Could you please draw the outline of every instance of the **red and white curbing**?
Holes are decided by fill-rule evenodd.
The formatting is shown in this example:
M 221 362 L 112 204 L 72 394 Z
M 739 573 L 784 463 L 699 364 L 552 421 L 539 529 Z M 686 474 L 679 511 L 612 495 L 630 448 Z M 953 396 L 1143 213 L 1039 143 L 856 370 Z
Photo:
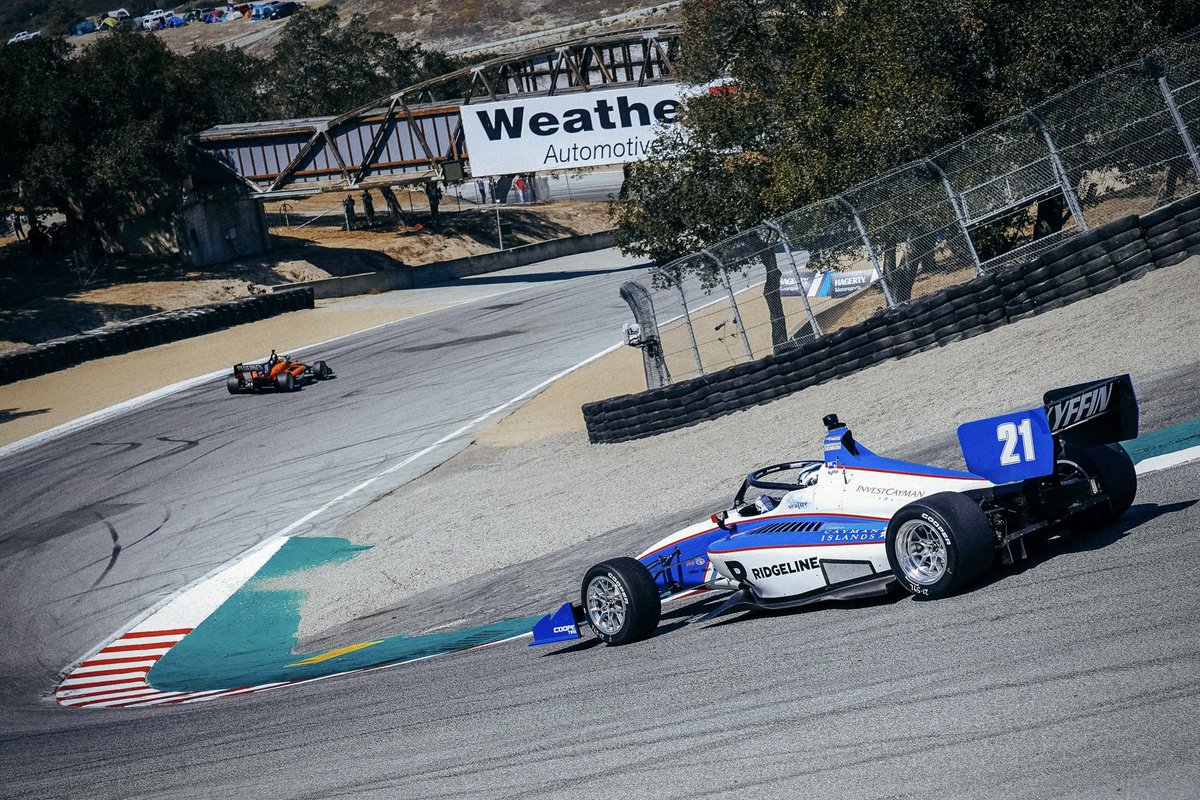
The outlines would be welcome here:
M 258 686 L 196 692 L 167 692 L 156 689 L 148 683 L 147 676 L 154 664 L 258 572 L 286 541 L 288 537 L 277 537 L 256 548 L 240 560 L 207 577 L 182 593 L 133 628 L 91 655 L 69 671 L 54 692 L 55 699 L 63 705 L 76 708 L 121 708 L 194 702 L 273 688 L 285 684 L 277 683 Z
M 199 692 L 166 692 L 153 688 L 146 679 L 151 667 L 192 629 L 186 628 L 161 630 L 140 630 L 127 633 L 72 670 L 55 691 L 55 697 L 61 704 L 76 708 L 133 707 L 177 703 L 207 699 L 252 690 L 245 687 L 231 690 Z
M 280 536 L 261 545 L 239 561 L 202 580 L 130 630 L 94 653 L 68 672 L 54 692 L 55 699 L 62 705 L 74 708 L 129 708 L 202 702 L 230 696 L 248 694 L 354 674 L 379 670 L 436 657 L 424 656 L 406 661 L 344 671 L 317 677 L 224 689 L 189 692 L 158 690 L 146 680 L 155 663 L 256 574 L 284 544 L 288 537 Z M 469 648 L 475 650 L 531 635 L 521 635 Z

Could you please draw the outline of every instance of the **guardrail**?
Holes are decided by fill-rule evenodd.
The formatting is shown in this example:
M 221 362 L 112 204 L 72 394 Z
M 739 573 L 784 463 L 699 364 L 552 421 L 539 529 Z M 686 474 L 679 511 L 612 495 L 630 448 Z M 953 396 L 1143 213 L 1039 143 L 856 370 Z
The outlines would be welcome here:
M 6 384 L 71 367 L 87 361 L 128 352 L 180 340 L 314 306 L 314 295 L 312 289 L 298 288 L 290 291 L 256 296 L 176 310 L 111 325 L 101 329 L 50 341 L 0 356 L 0 385 Z
M 457 279 L 531 264 L 550 259 L 608 248 L 614 246 L 612 231 L 602 231 L 594 233 L 556 239 L 519 246 L 511 249 L 402 269 L 355 274 L 277 286 L 272 291 L 287 291 L 301 287 L 310 289 L 318 299 L 358 295 L 376 291 L 386 291 L 424 287 Z
M 886 309 L 866 320 L 788 350 L 657 389 L 586 404 L 582 410 L 591 443 L 612 443 L 640 438 L 688 426 L 771 401 L 885 361 L 961 340 L 1105 291 L 1155 269 L 1173 265 L 1200 253 L 1200 192 L 1141 216 L 1129 215 L 1071 239 L 1022 264 L 991 272 L 898 307 Z

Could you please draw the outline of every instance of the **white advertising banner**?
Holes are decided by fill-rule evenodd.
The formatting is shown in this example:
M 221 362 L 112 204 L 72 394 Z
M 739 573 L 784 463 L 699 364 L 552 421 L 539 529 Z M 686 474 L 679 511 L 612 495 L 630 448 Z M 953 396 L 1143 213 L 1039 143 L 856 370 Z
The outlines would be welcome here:
M 663 126 L 675 124 L 686 87 L 679 84 L 658 84 L 650 86 L 465 105 L 461 107 L 462 123 L 473 176 L 483 176 L 580 168 L 629 162 L 646 157 L 650 146 Z

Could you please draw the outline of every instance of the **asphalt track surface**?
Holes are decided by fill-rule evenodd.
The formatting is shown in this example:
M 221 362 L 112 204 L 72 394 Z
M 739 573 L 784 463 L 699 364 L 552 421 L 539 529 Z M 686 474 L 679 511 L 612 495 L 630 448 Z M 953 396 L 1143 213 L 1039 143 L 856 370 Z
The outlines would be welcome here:
M 642 272 L 637 262 L 604 250 L 477 278 L 446 289 L 472 301 L 332 343 L 308 354 L 328 361 L 339 377 L 288 395 L 227 395 L 223 377 L 0 460 L 0 610 L 0 703 L 15 711 L 50 688 L 58 671 L 157 603 L 347 490 L 414 456 L 494 408 L 621 340 L 617 321 L 629 312 L 617 292 L 620 283 Z M 429 470 L 471 441 L 469 430 L 290 532 L 327 530 L 373 498 Z M 261 342 L 261 353 L 247 353 L 247 359 L 264 355 L 273 343 Z
M 583 644 L 531 651 L 520 642 L 236 700 L 186 707 L 79 712 L 30 698 L 49 688 L 55 672 L 189 575 L 197 576 L 278 526 L 277 506 L 310 508 L 314 484 L 342 486 L 423 446 L 415 408 L 383 414 L 354 391 L 375 392 L 373 383 L 344 369 L 340 381 L 287 398 L 217 398 L 212 385 L 97 427 L 0 462 L 5 501 L 21 488 L 0 529 L 0 600 L 3 610 L 1 771 L 6 797 L 715 797 L 746 793 L 768 797 L 1194 797 L 1199 784 L 1200 598 L 1195 591 L 1200 542 L 1200 463 L 1143 476 L 1134 508 L 1118 523 L 1083 537 L 1053 539 L 1030 559 L 967 594 L 931 603 L 904 599 L 699 622 L 705 603 L 670 610 L 652 639 L 624 649 Z M 642 545 L 648 529 L 669 530 L 712 509 L 676 511 L 602 536 L 524 569 L 514 568 L 414 599 L 411 609 L 508 595 L 514 610 L 574 592 L 581 565 Z M 437 319 L 334 345 L 327 355 L 409 353 L 417 335 L 485 346 L 475 357 L 443 347 L 447 376 L 423 375 L 421 384 L 442 387 L 428 413 L 466 420 L 472 412 L 447 405 L 465 394 L 460 356 L 480 368 L 514 337 L 494 333 L 533 324 L 516 307 L 478 313 L 522 296 L 476 307 L 469 334 Z M 1177 370 L 1139 382 L 1145 430 L 1195 419 L 1200 378 L 1193 352 Z M 603 296 L 626 276 L 615 273 L 542 288 L 566 316 L 594 312 L 604 332 L 621 311 Z M 952 445 L 931 439 L 900 455 L 945 456 Z M 322 435 L 362 441 L 332 449 L 311 431 L 319 422 Z M 112 560 L 112 526 L 124 544 L 107 575 L 90 588 Z M 587 303 L 579 283 L 612 281 Z M 534 373 L 515 378 L 520 390 L 538 382 Z M 388 395 L 405 392 L 403 377 L 395 377 Z

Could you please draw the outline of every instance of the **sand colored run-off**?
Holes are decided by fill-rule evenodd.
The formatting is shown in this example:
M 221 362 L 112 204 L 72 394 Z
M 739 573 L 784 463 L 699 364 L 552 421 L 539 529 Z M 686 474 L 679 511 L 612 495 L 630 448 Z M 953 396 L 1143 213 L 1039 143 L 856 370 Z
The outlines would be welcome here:
M 396 298 L 384 303 L 338 303 L 291 313 L 202 336 L 84 363 L 72 368 L 0 387 L 0 446 L 6 445 L 159 389 L 231 367 L 235 362 L 264 357 L 272 349 L 287 352 L 429 311 L 452 303 L 408 304 L 398 292 Z

